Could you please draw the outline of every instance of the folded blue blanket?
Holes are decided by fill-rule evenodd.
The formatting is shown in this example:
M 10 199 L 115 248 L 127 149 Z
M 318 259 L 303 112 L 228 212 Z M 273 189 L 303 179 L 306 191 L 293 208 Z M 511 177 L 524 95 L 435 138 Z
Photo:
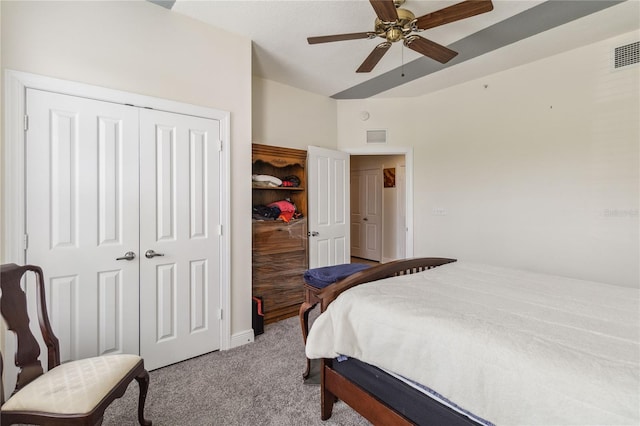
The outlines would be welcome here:
M 307 270 L 304 274 L 304 278 L 305 282 L 314 287 L 319 288 L 323 288 L 331 284 L 362 270 L 369 268 L 371 265 L 359 263 L 354 263 L 352 264 L 343 264 L 317 268 Z

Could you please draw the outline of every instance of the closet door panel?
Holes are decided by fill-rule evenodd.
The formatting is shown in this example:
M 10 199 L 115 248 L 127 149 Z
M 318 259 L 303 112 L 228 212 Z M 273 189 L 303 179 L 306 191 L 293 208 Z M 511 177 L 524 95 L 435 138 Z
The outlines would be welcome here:
M 220 267 L 220 235 L 209 230 L 218 229 L 220 222 L 220 187 L 219 176 L 220 154 L 219 148 L 220 128 L 218 121 L 151 110 L 141 110 L 141 161 L 140 165 L 141 187 L 141 251 L 150 255 L 141 259 L 141 353 L 148 368 L 153 369 L 218 349 L 220 340 L 220 284 L 217 273 Z M 166 270 L 171 270 L 170 280 Z
M 53 327 L 60 337 L 62 361 L 112 353 L 138 353 L 138 304 L 139 296 L 138 257 L 131 261 L 115 260 L 128 252 L 138 250 L 138 113 L 135 108 L 66 95 L 28 89 L 26 99 L 29 128 L 26 134 L 26 193 L 27 207 L 26 230 L 28 235 L 27 262 L 42 266 L 47 282 L 47 299 Z

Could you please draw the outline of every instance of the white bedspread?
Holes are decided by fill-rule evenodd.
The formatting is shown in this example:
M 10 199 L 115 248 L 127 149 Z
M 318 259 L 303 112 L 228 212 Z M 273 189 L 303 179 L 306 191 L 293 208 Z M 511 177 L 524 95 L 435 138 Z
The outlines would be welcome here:
M 306 352 L 309 358 L 333 357 L 343 354 L 394 372 L 430 387 L 461 407 L 497 425 L 640 425 L 640 359 L 639 290 L 610 285 L 474 264 L 457 262 L 420 273 L 360 285 L 340 295 L 314 323 L 308 337 Z

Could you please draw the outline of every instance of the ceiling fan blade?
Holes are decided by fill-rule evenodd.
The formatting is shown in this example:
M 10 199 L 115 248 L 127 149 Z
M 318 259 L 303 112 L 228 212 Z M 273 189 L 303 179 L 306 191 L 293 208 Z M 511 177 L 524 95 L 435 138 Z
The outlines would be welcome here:
M 374 49 L 356 71 L 358 73 L 363 73 L 372 71 L 377 64 L 386 53 L 391 46 L 391 42 L 383 42 L 376 46 Z
M 326 36 L 308 37 L 307 40 L 309 44 L 314 44 L 330 42 L 358 39 L 372 38 L 375 37 L 375 33 L 367 32 L 361 32 L 359 33 L 352 33 Z
M 384 22 L 393 22 L 397 20 L 398 16 L 395 5 L 393 0 L 370 0 L 370 2 L 379 19 Z
M 423 30 L 435 27 L 453 22 L 493 10 L 493 5 L 491 0 L 467 0 L 460 3 L 453 5 L 432 13 L 427 14 L 417 18 L 416 27 Z
M 406 38 L 404 42 L 405 46 L 415 51 L 442 63 L 446 63 L 458 54 L 458 53 L 446 47 L 417 35 L 413 35 Z

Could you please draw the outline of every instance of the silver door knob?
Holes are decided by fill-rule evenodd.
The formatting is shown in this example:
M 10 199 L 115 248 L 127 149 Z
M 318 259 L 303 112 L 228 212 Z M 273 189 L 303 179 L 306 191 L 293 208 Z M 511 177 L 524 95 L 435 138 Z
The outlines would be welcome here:
M 116 260 L 125 260 L 129 261 L 134 260 L 136 256 L 134 252 L 130 251 L 127 251 L 124 256 L 116 258 Z
M 161 253 L 157 253 L 153 250 L 147 250 L 145 253 L 145 257 L 149 259 L 150 259 L 154 257 L 160 256 L 164 256 L 165 255 Z

